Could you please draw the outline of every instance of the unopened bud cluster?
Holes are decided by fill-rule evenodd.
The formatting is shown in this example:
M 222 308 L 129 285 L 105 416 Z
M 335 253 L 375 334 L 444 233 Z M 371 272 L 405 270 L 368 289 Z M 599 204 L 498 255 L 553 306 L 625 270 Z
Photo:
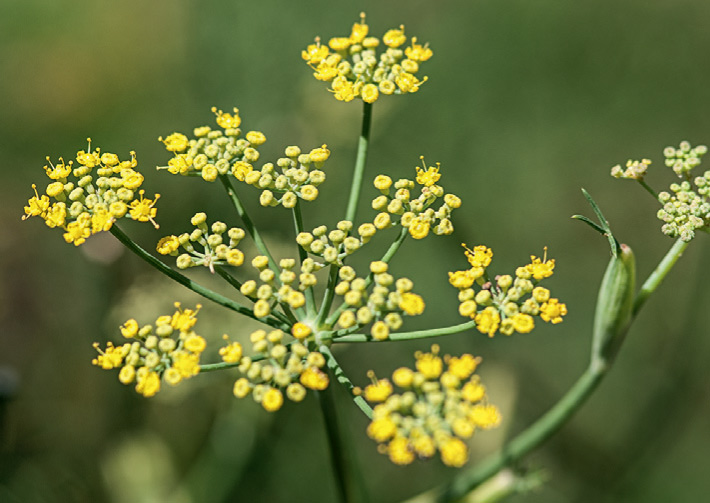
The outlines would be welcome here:
M 636 180 L 643 180 L 651 161 L 647 159 L 640 160 L 642 161 L 634 160 L 627 160 L 626 167 L 624 170 L 619 164 L 611 168 L 611 175 L 616 178 Z
M 189 233 L 183 233 L 178 236 L 172 235 L 161 238 L 157 245 L 157 251 L 163 255 L 178 256 L 177 263 L 177 267 L 181 269 L 197 266 L 206 266 L 214 273 L 214 266 L 226 264 L 237 267 L 242 265 L 244 261 L 244 254 L 237 247 L 245 235 L 245 231 L 237 227 L 229 228 L 222 222 L 217 221 L 208 226 L 206 213 L 199 212 L 192 217 L 191 224 L 196 228 Z M 178 254 L 180 247 L 187 252 L 179 255 Z M 229 241 L 225 243 L 225 233 L 226 233 Z
M 251 264 L 258 272 L 258 280 L 250 280 L 243 283 L 240 289 L 241 293 L 254 301 L 253 312 L 257 318 L 263 318 L 271 314 L 272 305 L 276 303 L 287 305 L 293 309 L 297 309 L 305 306 L 306 298 L 302 292 L 317 283 L 316 276 L 312 273 L 321 268 L 311 259 L 304 260 L 300 267 L 300 275 L 295 270 L 296 260 L 287 258 L 281 259 L 278 265 L 280 269 L 276 272 L 270 268 L 268 258 L 262 255 L 258 255 L 252 259 Z
M 404 31 L 404 26 L 387 31 L 381 39 L 369 35 L 369 27 L 365 22 L 365 16 L 363 12 L 360 22 L 353 24 L 350 36 L 331 38 L 327 45 L 322 45 L 319 37 L 302 52 L 302 57 L 313 70 L 315 78 L 322 81 L 331 82 L 331 89 L 336 99 L 347 102 L 357 97 L 368 103 L 376 102 L 381 93 L 385 95 L 414 93 L 427 78 L 420 79 L 416 75 L 419 71 L 421 63 L 428 60 L 433 54 L 427 45 L 418 45 L 416 37 L 412 37 L 409 46 L 404 47 L 407 41 Z M 387 47 L 384 51 L 378 51 L 381 42 Z
M 201 306 L 194 309 L 182 309 L 177 302 L 175 314 L 161 316 L 155 321 L 155 326 L 147 325 L 140 327 L 134 319 L 127 320 L 120 328 L 123 337 L 133 341 L 114 347 L 110 341 L 103 351 L 96 342 L 94 346 L 100 354 L 91 363 L 105 369 L 120 368 L 119 381 L 126 385 L 136 382 L 135 391 L 146 397 L 154 396 L 161 388 L 161 379 L 174 386 L 200 372 L 199 359 L 206 346 L 206 340 L 194 332 L 193 327 L 197 320 L 196 315 Z
M 701 163 L 701 159 L 707 152 L 707 147 L 703 145 L 692 147 L 690 143 L 686 141 L 682 141 L 678 148 L 670 147 L 666 147 L 663 152 L 665 159 L 665 165 L 671 168 L 679 177 L 683 177 L 683 175 L 688 174 L 697 166 Z
M 305 324 L 298 323 L 293 326 L 294 341 L 284 343 L 285 334 L 280 330 L 269 331 L 257 330 L 251 334 L 250 339 L 255 357 L 242 356 L 242 349 L 238 342 L 231 342 L 225 337 L 229 344 L 221 349 L 220 353 L 225 362 L 238 364 L 238 369 L 244 375 L 234 383 L 233 393 L 238 398 L 243 398 L 251 394 L 255 401 L 259 403 L 268 411 L 275 411 L 281 408 L 285 396 L 296 403 L 305 399 L 306 390 L 325 390 L 329 384 L 329 378 L 322 369 L 325 365 L 325 359 L 321 353 L 309 350 L 303 341 L 312 333 Z
M 452 211 L 461 206 L 461 199 L 454 194 L 444 193 L 444 189 L 435 183 L 440 179 L 439 167 L 427 167 L 424 163 L 424 169 L 417 167 L 416 181 L 408 179 L 400 179 L 393 183 L 392 179 L 386 175 L 380 175 L 375 178 L 374 185 L 382 194 L 372 200 L 372 208 L 379 212 L 373 222 L 374 227 L 379 230 L 398 224 L 408 229 L 410 235 L 416 239 L 421 239 L 427 236 L 430 231 L 437 235 L 447 235 L 453 233 L 453 226 L 450 219 Z M 437 200 L 443 197 L 443 203 L 436 209 L 432 207 Z M 419 187 L 419 194 L 413 194 L 415 187 Z
M 359 238 L 351 235 L 353 223 L 347 220 L 338 221 L 335 229 L 328 231 L 327 226 L 323 225 L 316 227 L 310 232 L 302 232 L 297 235 L 296 242 L 306 251 L 321 258 L 327 263 L 342 266 L 345 258 L 356 251 L 373 236 L 376 231 L 366 224 L 358 228 Z
M 472 251 L 464 245 L 465 253 L 471 269 L 449 273 L 449 283 L 459 290 L 459 313 L 474 320 L 478 331 L 493 337 L 497 331 L 507 336 L 515 332 L 528 334 L 534 327 L 534 317 L 539 316 L 543 321 L 555 324 L 562 322 L 567 312 L 566 305 L 551 297 L 548 289 L 536 285 L 540 280 L 552 276 L 555 263 L 554 259 L 531 257 L 531 263 L 516 269 L 515 278 L 509 275 L 496 276 L 494 282 L 488 280 L 486 269 L 491 263 L 493 254 L 492 250 L 484 246 L 476 246 Z M 474 288 L 474 283 L 480 287 L 477 292 Z
M 396 280 L 388 271 L 388 265 L 380 260 L 370 263 L 370 271 L 374 285 L 369 292 L 370 282 L 366 278 L 357 277 L 355 270 L 349 266 L 345 266 L 340 269 L 338 275 L 340 281 L 335 285 L 335 295 L 342 296 L 344 309 L 338 319 L 338 324 L 343 328 L 359 327 L 372 323 L 370 334 L 374 340 L 384 340 L 389 337 L 390 331 L 399 329 L 403 323 L 402 315 L 416 316 L 424 312 L 425 304 L 421 296 L 410 292 L 413 288 L 413 282 L 407 278 L 400 278 Z
M 262 206 L 274 206 L 281 205 L 286 208 L 293 208 L 299 199 L 306 201 L 314 201 L 319 193 L 317 187 L 325 181 L 325 173 L 319 169 L 330 156 L 330 152 L 325 144 L 320 147 L 313 149 L 308 153 L 302 153 L 300 148 L 296 146 L 290 146 L 285 149 L 286 156 L 278 159 L 275 166 L 271 163 L 265 163 L 258 172 L 250 165 L 240 166 L 240 173 L 236 176 L 239 180 L 262 190 L 259 200 Z
M 174 153 L 167 166 L 158 167 L 174 174 L 200 176 L 207 181 L 215 181 L 218 176 L 231 174 L 238 180 L 247 183 L 263 190 L 260 200 L 263 206 L 274 206 L 280 204 L 290 208 L 296 205 L 297 197 L 312 202 L 318 195 L 317 186 L 325 180 L 325 174 L 319 169 L 331 154 L 325 145 L 312 150 L 308 153 L 302 153 L 300 147 L 292 146 L 286 148 L 286 157 L 277 160 L 277 168 L 271 163 L 266 163 L 260 170 L 255 170 L 254 165 L 261 155 L 257 149 L 267 141 L 265 135 L 259 131 L 249 131 L 242 139 L 240 130 L 241 120 L 238 109 L 234 107 L 233 114 L 214 109 L 217 124 L 223 129 L 214 131 L 209 126 L 198 127 L 194 131 L 195 138 L 189 140 L 183 133 L 174 133 L 161 140 L 165 145 L 167 150 Z
M 707 146 L 701 145 L 692 148 L 689 143 L 684 141 L 679 148 L 667 147 L 664 151 L 667 165 L 679 176 L 686 179 L 680 183 L 671 184 L 668 191 L 658 193 L 658 200 L 663 206 L 657 213 L 657 217 L 664 222 L 662 226 L 662 232 L 672 238 L 678 237 L 686 242 L 694 239 L 696 230 L 707 230 L 710 222 L 710 171 L 706 171 L 703 175 L 693 178 L 691 174 L 692 169 L 700 165 L 702 156 L 707 152 Z
M 373 383 L 367 386 L 362 393 L 366 400 L 375 404 L 372 421 L 367 430 L 368 436 L 378 442 L 380 452 L 387 454 L 393 463 L 403 465 L 410 464 L 417 458 L 430 458 L 438 451 L 443 463 L 449 466 L 459 467 L 464 465 L 468 459 L 469 454 L 466 442 L 478 429 L 490 429 L 499 425 L 501 418 L 498 408 L 487 403 L 486 389 L 474 373 L 481 360 L 466 353 L 459 357 L 439 356 L 439 347 L 434 344 L 430 353 L 417 352 L 415 369 L 403 367 L 394 371 L 391 382 L 387 379 L 375 380 L 374 373 L 369 373 Z M 392 383 L 402 390 L 395 395 Z
M 77 151 L 76 161 L 78 166 L 74 167 L 73 160 L 66 163 L 61 157 L 56 165 L 52 164 L 48 157 L 49 166 L 44 166 L 45 173 L 52 182 L 47 185 L 45 193 L 40 196 L 34 184 L 35 195 L 28 200 L 23 219 L 38 215 L 51 228 L 59 227 L 65 230 L 64 238 L 66 242 L 78 246 L 93 234 L 109 230 L 117 219 L 125 217 L 142 222 L 150 222 L 157 228 L 157 224 L 154 220 L 157 210 L 154 206 L 160 196 L 156 194 L 152 200 L 143 197 L 144 191 L 139 190 L 144 180 L 143 175 L 135 169 L 137 165 L 135 153 L 131 151 L 131 160 L 121 161 L 116 154 L 106 152 L 102 154 L 99 148 L 91 150 L 91 139 L 87 151 Z

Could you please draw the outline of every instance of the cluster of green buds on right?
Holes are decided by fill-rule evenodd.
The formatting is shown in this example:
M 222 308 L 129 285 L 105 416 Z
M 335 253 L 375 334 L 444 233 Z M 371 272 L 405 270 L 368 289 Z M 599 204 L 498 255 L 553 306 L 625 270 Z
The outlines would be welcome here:
M 707 231 L 710 225 L 710 170 L 699 176 L 693 176 L 692 171 L 701 164 L 701 159 L 707 152 L 707 148 L 704 144 L 693 147 L 686 141 L 682 141 L 678 147 L 666 147 L 663 152 L 666 166 L 672 169 L 677 176 L 683 180 L 679 183 L 671 183 L 668 191 L 662 191 L 657 194 L 644 182 L 643 178 L 651 161 L 647 159 L 640 161 L 628 160 L 626 170 L 622 170 L 619 165 L 612 167 L 611 174 L 616 178 L 636 180 L 655 196 L 662 206 L 657 212 L 657 218 L 663 222 L 661 230 L 666 235 L 673 238 L 679 238 L 683 241 L 688 242 L 694 238 L 696 231 L 701 230 Z
M 201 265 L 209 268 L 212 273 L 215 265 L 227 264 L 237 267 L 242 265 L 244 261 L 244 254 L 237 247 L 245 235 L 245 231 L 237 227 L 227 229 L 227 225 L 222 222 L 216 221 L 211 226 L 207 226 L 207 217 L 205 213 L 199 212 L 192 217 L 191 224 L 196 228 L 191 232 L 182 234 L 178 236 L 172 235 L 164 237 L 157 243 L 157 250 L 160 254 L 177 256 L 181 247 L 187 252 L 179 255 L 177 259 L 177 268 L 182 269 Z M 225 244 L 223 236 L 226 231 L 230 243 Z M 194 245 L 198 245 L 203 249 L 199 252 Z
M 528 334 L 534 327 L 534 316 L 539 316 L 543 321 L 555 324 L 562 322 L 567 312 L 566 305 L 551 297 L 548 289 L 537 285 L 539 281 L 553 275 L 555 260 L 531 256 L 531 262 L 516 269 L 514 278 L 510 275 L 499 275 L 495 277 L 495 283 L 489 279 L 486 269 L 491 263 L 493 254 L 492 250 L 482 245 L 469 250 L 464 243 L 465 253 L 471 269 L 449 273 L 449 283 L 459 289 L 459 313 L 474 320 L 479 331 L 492 337 L 499 331 L 505 335 L 511 335 L 515 332 Z M 474 284 L 478 284 L 480 288 L 478 292 L 473 289 Z

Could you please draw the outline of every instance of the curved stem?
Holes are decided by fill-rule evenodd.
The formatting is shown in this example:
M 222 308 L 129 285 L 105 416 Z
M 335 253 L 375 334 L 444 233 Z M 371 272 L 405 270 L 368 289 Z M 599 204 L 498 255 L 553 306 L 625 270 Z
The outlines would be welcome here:
M 372 112 L 372 104 L 363 102 L 363 115 L 361 133 L 359 140 L 351 188 L 347 206 L 345 220 L 354 221 L 356 213 L 365 168 L 370 135 Z
M 601 361 L 592 354 L 590 364 L 570 390 L 550 409 L 540 418 L 518 435 L 500 450 L 469 470 L 456 477 L 439 495 L 437 501 L 445 502 L 459 499 L 498 472 L 504 467 L 512 464 L 540 445 L 562 427 L 573 414 L 578 410 L 597 387 L 610 367 L 609 361 Z M 689 243 L 678 240 L 667 253 L 643 285 L 635 299 L 631 322 L 620 329 L 625 333 L 650 294 L 657 288 L 687 247 Z
M 603 366 L 596 366 L 590 365 L 568 392 L 550 409 L 539 419 L 518 435 L 500 450 L 475 466 L 470 470 L 462 473 L 446 488 L 438 496 L 436 501 L 441 502 L 456 501 L 497 473 L 503 468 L 510 465 L 527 454 L 555 433 L 587 399 L 596 388 L 609 367 Z
M 162 273 L 196 293 L 214 302 L 238 313 L 274 327 L 288 330 L 288 326 L 277 320 L 272 317 L 261 319 L 256 317 L 252 310 L 232 300 L 206 288 L 174 270 L 153 256 L 128 237 L 115 223 L 111 228 L 110 232 L 125 246 L 149 264 Z

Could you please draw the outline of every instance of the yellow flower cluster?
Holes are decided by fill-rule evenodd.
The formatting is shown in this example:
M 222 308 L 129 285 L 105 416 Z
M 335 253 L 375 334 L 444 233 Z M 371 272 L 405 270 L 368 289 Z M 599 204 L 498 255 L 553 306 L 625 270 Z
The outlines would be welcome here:
M 359 238 L 350 235 L 353 225 L 352 221 L 344 220 L 338 222 L 335 229 L 329 232 L 326 225 L 318 226 L 310 232 L 302 232 L 297 235 L 296 241 L 303 249 L 312 254 L 322 258 L 327 263 L 342 266 L 345 258 L 361 248 L 375 232 L 370 233 L 369 226 L 361 226 L 358 230 Z
M 403 465 L 412 463 L 417 458 L 430 458 L 438 451 L 443 463 L 449 466 L 460 467 L 466 463 L 469 454 L 466 442 L 478 429 L 490 429 L 499 425 L 501 418 L 498 408 L 487 403 L 486 389 L 474 373 L 481 360 L 465 353 L 459 357 L 439 356 L 439 347 L 434 344 L 430 353 L 417 352 L 415 369 L 403 367 L 393 371 L 391 383 L 388 379 L 374 380 L 374 374 L 369 374 L 374 383 L 367 386 L 362 393 L 367 401 L 377 404 L 374 408 L 372 421 L 367 429 L 367 435 L 378 443 L 380 452 L 387 454 L 393 463 Z M 393 395 L 393 383 L 403 392 Z
M 143 197 L 144 190 L 139 190 L 144 180 L 143 175 L 136 170 L 137 163 L 135 153 L 131 151 L 131 160 L 121 161 L 116 154 L 106 152 L 102 154 L 99 148 L 91 150 L 91 140 L 88 138 L 89 146 L 87 151 L 79 151 L 76 157 L 77 167 L 71 159 L 67 164 L 61 157 L 55 166 L 47 156 L 48 165 L 43 168 L 51 181 L 46 188 L 45 194 L 40 195 L 33 183 L 34 196 L 28 200 L 23 220 L 33 216 L 40 216 L 50 228 L 58 227 L 64 229 L 64 238 L 67 243 L 82 244 L 91 235 L 103 231 L 108 231 L 117 219 L 127 217 L 140 222 L 151 222 L 157 229 L 158 225 L 154 220 L 157 210 L 154 206 L 159 197 L 157 193 L 152 200 Z
M 165 145 L 166 149 L 175 155 L 169 161 L 167 166 L 158 167 L 158 169 L 165 169 L 174 174 L 200 176 L 207 181 L 215 181 L 219 175 L 225 175 L 231 172 L 236 177 L 240 177 L 242 163 L 250 166 L 259 159 L 260 154 L 256 148 L 266 141 L 264 134 L 258 131 L 251 131 L 246 134 L 245 138 L 241 138 L 241 120 L 237 108 L 233 108 L 233 113 L 226 113 L 213 107 L 218 126 L 223 128 L 214 130 L 208 126 L 196 127 L 193 133 L 195 138 L 191 139 L 181 133 L 176 132 L 165 138 L 159 138 Z
M 309 350 L 301 341 L 312 333 L 305 324 L 297 323 L 292 330 L 294 341 L 284 345 L 285 334 L 280 330 L 271 331 L 257 330 L 251 334 L 250 338 L 256 357 L 242 356 L 241 344 L 232 342 L 220 350 L 223 360 L 229 363 L 238 363 L 238 369 L 244 375 L 235 382 L 233 392 L 237 398 L 244 398 L 249 394 L 268 411 L 275 411 L 281 408 L 284 400 L 284 391 L 287 398 L 295 402 L 303 400 L 308 389 L 315 390 L 325 390 L 329 384 L 329 377 L 322 369 L 325 365 L 325 359 L 321 353 Z
M 514 278 L 509 275 L 495 276 L 495 284 L 488 280 L 486 269 L 491 263 L 493 253 L 491 249 L 484 246 L 477 246 L 471 251 L 464 243 L 465 253 L 471 268 L 463 271 L 449 272 L 449 283 L 459 290 L 459 313 L 474 320 L 479 331 L 492 337 L 499 331 L 506 336 L 515 332 L 528 334 L 534 327 L 534 317 L 539 316 L 543 321 L 555 324 L 563 321 L 563 316 L 567 314 L 566 305 L 551 297 L 548 289 L 536 285 L 540 280 L 552 276 L 555 264 L 554 259 L 531 257 L 531 263 L 517 268 Z M 478 292 L 473 289 L 474 282 L 481 287 Z
M 379 212 L 372 223 L 377 230 L 387 228 L 398 223 L 409 230 L 409 234 L 416 239 L 421 239 L 427 236 L 430 231 L 437 235 L 447 235 L 453 233 L 453 226 L 450 219 L 452 211 L 461 206 L 461 199 L 453 194 L 445 193 L 443 188 L 435 183 L 440 179 L 439 166 L 433 167 L 427 167 L 422 158 L 423 168 L 417 167 L 416 183 L 409 179 L 400 179 L 394 183 L 388 175 L 380 175 L 375 178 L 374 185 L 382 194 L 372 200 L 372 208 Z M 442 195 L 444 202 L 436 209 L 431 207 Z M 412 192 L 418 185 L 420 194 L 414 196 Z
M 311 259 L 305 259 L 301 265 L 299 275 L 294 269 L 297 261 L 287 258 L 279 260 L 279 271 L 278 275 L 269 266 L 268 257 L 261 255 L 252 258 L 251 265 L 259 272 L 259 281 L 251 280 L 244 282 L 240 289 L 241 293 L 254 301 L 253 311 L 256 317 L 263 318 L 269 315 L 273 304 L 278 303 L 287 305 L 294 309 L 302 308 L 306 301 L 303 291 L 317 283 L 316 276 L 312 273 L 321 267 Z
M 341 267 L 338 274 L 340 281 L 335 287 L 335 294 L 343 297 L 343 304 L 348 307 L 340 313 L 337 324 L 346 329 L 356 326 L 362 326 L 372 323 L 370 334 L 374 340 L 386 340 L 389 336 L 391 330 L 398 330 L 403 323 L 402 315 L 414 316 L 419 315 L 424 311 L 425 304 L 421 296 L 412 293 L 413 282 L 407 278 L 400 278 L 395 281 L 392 275 L 388 273 L 388 264 L 381 261 L 375 261 L 370 263 L 370 270 L 374 285 L 368 294 L 369 281 L 364 278 L 357 277 L 354 269 L 349 266 Z
M 176 132 L 161 140 L 165 145 L 167 150 L 174 153 L 167 166 L 158 167 L 175 174 L 199 176 L 208 181 L 215 181 L 218 176 L 231 173 L 237 180 L 254 186 L 262 190 L 260 201 L 263 206 L 275 206 L 280 204 L 288 208 L 294 207 L 298 198 L 308 201 L 314 201 L 318 195 L 317 186 L 325 181 L 325 173 L 319 169 L 330 156 L 330 152 L 325 144 L 304 154 L 298 146 L 290 146 L 285 149 L 285 157 L 278 159 L 275 166 L 271 163 L 265 163 L 258 171 L 254 166 L 260 155 L 257 148 L 265 143 L 267 137 L 260 131 L 250 131 L 241 139 L 241 119 L 236 107 L 231 114 L 213 108 L 217 124 L 224 130 L 213 130 L 207 126 L 199 127 L 194 130 L 195 138 L 189 139 L 184 134 Z
M 151 325 L 139 326 L 135 319 L 128 320 L 120 328 L 123 337 L 133 341 L 114 347 L 110 341 L 104 350 L 100 349 L 98 343 L 93 344 L 100 355 L 91 362 L 104 369 L 120 368 L 119 379 L 125 385 L 136 382 L 135 391 L 146 397 L 154 396 L 160 389 L 162 377 L 169 384 L 174 385 L 199 373 L 199 359 L 206 346 L 206 340 L 194 332 L 193 328 L 197 320 L 196 315 L 200 308 L 198 304 L 195 310 L 181 308 L 179 303 L 175 303 L 176 310 L 174 314 L 161 316 L 155 321 L 155 328 Z
M 331 90 L 337 100 L 348 102 L 357 97 L 368 103 L 374 103 L 381 94 L 387 95 L 412 93 L 416 92 L 427 77 L 420 79 L 416 75 L 419 71 L 420 63 L 428 60 L 433 54 L 428 45 L 418 45 L 416 37 L 412 37 L 409 46 L 404 47 L 407 41 L 403 26 L 387 31 L 381 39 L 369 35 L 369 27 L 365 22 L 365 14 L 362 12 L 360 22 L 353 25 L 350 36 L 331 38 L 326 47 L 318 38 L 302 52 L 302 57 L 313 70 L 315 78 L 322 81 L 331 82 Z M 381 41 L 386 48 L 382 51 L 378 51 Z
M 282 205 L 286 208 L 293 208 L 299 199 L 307 201 L 314 201 L 318 196 L 319 192 L 317 187 L 325 181 L 325 173 L 319 169 L 330 156 L 330 151 L 326 145 L 313 149 L 308 153 L 302 153 L 300 148 L 296 146 L 290 146 L 285 149 L 285 157 L 279 158 L 276 163 L 276 167 L 271 163 L 264 164 L 258 172 L 249 166 L 243 166 L 243 178 L 238 178 L 248 184 L 262 190 L 259 201 L 262 206 L 273 206 Z
M 177 256 L 180 246 L 188 252 L 180 254 L 177 259 L 177 267 L 183 269 L 201 265 L 207 267 L 214 273 L 214 265 L 228 264 L 237 267 L 242 265 L 244 261 L 244 254 L 237 247 L 245 235 L 245 231 L 237 227 L 229 228 L 222 222 L 217 221 L 208 227 L 206 214 L 201 212 L 195 214 L 190 221 L 195 228 L 191 233 L 184 233 L 178 236 L 172 235 L 164 237 L 157 243 L 157 251 L 163 255 Z M 226 231 L 230 243 L 225 244 L 223 236 Z M 196 244 L 201 250 L 195 249 Z

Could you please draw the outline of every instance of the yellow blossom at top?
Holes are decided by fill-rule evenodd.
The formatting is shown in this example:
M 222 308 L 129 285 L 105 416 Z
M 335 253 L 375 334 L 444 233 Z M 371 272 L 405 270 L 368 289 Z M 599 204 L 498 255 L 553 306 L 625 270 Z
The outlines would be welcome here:
M 439 172 L 440 166 L 438 162 L 436 167 L 427 167 L 424 161 L 424 156 L 419 157 L 422 161 L 424 169 L 417 167 L 416 168 L 417 175 L 416 178 L 417 183 L 429 187 L 433 185 L 440 179 L 441 175 Z
M 545 246 L 545 253 L 543 259 L 533 256 L 531 256 L 531 263 L 526 267 L 534 279 L 538 280 L 552 276 L 555 265 L 555 260 L 553 259 L 548 260 L 546 255 L 547 249 Z
M 188 138 L 184 135 L 180 133 L 174 133 L 164 139 L 160 136 L 159 141 L 162 141 L 165 145 L 167 150 L 173 152 L 179 153 L 184 151 L 188 146 Z
M 222 112 L 224 111 L 219 110 L 215 107 L 212 107 L 212 112 L 216 114 L 216 121 L 219 126 L 225 129 L 234 129 L 238 128 L 241 123 L 241 119 L 239 115 L 239 110 L 235 107 L 233 110 L 234 114 Z
M 461 245 L 466 249 L 465 254 L 471 266 L 475 268 L 485 268 L 489 266 L 491 262 L 493 254 L 491 249 L 483 245 L 476 246 L 473 250 L 467 248 L 465 244 Z
M 439 347 L 435 344 L 432 348 L 432 353 L 423 353 L 419 352 L 415 354 L 416 360 L 416 367 L 419 372 L 429 379 L 439 377 L 443 370 L 443 363 L 441 358 L 437 355 Z
M 371 35 L 363 12 L 359 21 L 354 24 L 348 36 L 337 36 L 329 39 L 327 44 L 322 44 L 319 36 L 301 52 L 301 56 L 312 69 L 317 80 L 331 82 L 330 90 L 337 100 L 347 102 L 359 98 L 370 104 L 378 100 L 381 95 L 404 94 L 417 92 L 421 84 L 426 81 L 426 77 L 420 78 L 416 75 L 419 71 L 419 65 L 432 57 L 432 52 L 428 45 L 417 44 L 415 36 L 411 38 L 411 46 L 405 47 L 407 40 L 403 26 L 387 31 L 381 39 Z

